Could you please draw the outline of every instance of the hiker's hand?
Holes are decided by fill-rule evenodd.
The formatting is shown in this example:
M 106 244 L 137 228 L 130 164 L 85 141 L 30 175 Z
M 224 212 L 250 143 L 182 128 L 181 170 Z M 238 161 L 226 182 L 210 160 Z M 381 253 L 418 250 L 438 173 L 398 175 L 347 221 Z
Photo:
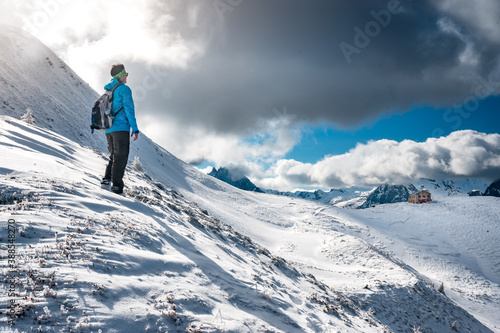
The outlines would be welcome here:
M 136 141 L 138 138 L 139 134 L 137 134 L 131 133 L 131 137 L 135 136 L 132 141 Z

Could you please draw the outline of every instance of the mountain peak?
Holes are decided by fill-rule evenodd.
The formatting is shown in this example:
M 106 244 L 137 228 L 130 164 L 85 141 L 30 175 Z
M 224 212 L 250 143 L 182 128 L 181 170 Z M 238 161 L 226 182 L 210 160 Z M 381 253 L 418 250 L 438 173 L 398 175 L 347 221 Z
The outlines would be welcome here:
M 408 201 L 409 195 L 418 191 L 416 187 L 412 184 L 408 185 L 395 185 L 385 184 L 379 186 L 370 193 L 367 198 L 365 202 L 359 208 L 361 209 L 370 207 L 374 205 L 384 204 L 391 203 L 404 202 Z
M 491 196 L 500 197 L 500 179 L 498 180 L 497 180 L 490 185 L 489 185 L 484 194 L 486 196 Z
M 225 168 L 221 166 L 218 170 L 214 167 L 208 175 L 218 179 L 227 183 L 231 185 L 246 191 L 253 191 L 262 193 L 263 191 L 250 181 L 244 174 L 241 170 L 235 167 L 230 166 Z

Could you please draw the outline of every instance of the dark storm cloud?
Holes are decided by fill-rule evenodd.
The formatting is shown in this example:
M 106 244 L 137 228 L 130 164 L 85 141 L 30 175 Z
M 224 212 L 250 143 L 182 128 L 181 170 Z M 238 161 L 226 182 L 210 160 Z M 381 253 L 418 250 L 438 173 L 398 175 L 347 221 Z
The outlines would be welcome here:
M 195 25 L 190 10 L 197 2 L 189 2 L 189 6 L 179 5 L 175 13 L 177 27 L 181 35 L 190 37 L 202 34 L 207 43 L 204 55 L 194 62 L 189 70 L 172 70 L 168 82 L 168 98 L 149 102 L 152 109 L 161 110 L 187 124 L 206 126 L 220 132 L 250 133 L 264 120 L 278 116 L 273 110 L 285 107 L 296 121 L 314 122 L 324 120 L 346 126 L 356 125 L 387 112 L 402 112 L 418 105 L 450 107 L 472 93 L 478 84 L 477 77 L 487 78 L 498 69 L 497 42 L 479 35 L 482 31 L 470 22 L 471 18 L 438 9 L 432 1 L 388 0 L 343 1 L 255 0 L 216 0 L 204 4 Z M 473 2 L 464 2 L 462 6 L 474 6 Z

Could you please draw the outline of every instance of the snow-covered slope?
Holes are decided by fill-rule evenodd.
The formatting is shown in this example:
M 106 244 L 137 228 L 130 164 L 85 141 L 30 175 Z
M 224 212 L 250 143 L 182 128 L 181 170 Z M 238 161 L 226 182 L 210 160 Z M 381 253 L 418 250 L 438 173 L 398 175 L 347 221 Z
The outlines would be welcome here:
M 12 116 L 19 119 L 29 107 L 34 115 L 36 124 L 48 129 L 54 129 L 60 134 L 82 144 L 93 146 L 102 150 L 106 149 L 105 140 L 102 135 L 90 135 L 90 111 L 92 104 L 97 98 L 98 94 L 52 51 L 34 37 L 16 28 L 0 24 L 0 114 Z
M 103 156 L 46 130 L 26 125 L 19 121 L 2 117 L 0 121 L 0 152 L 5 157 L 0 163 L 0 191 L 2 199 L 2 246 L 1 269 L 6 282 L 11 282 L 16 295 L 8 296 L 8 283 L 3 283 L 0 299 L 4 310 L 11 299 L 15 301 L 16 328 L 26 331 L 40 327 L 42 331 L 122 332 L 167 331 L 213 332 L 218 331 L 241 332 L 274 331 L 287 332 L 318 331 L 330 326 L 348 332 L 383 330 L 383 325 L 369 312 L 308 274 L 297 271 L 294 267 L 232 228 L 178 193 L 140 172 L 128 170 L 127 182 L 135 184 L 127 189 L 127 197 L 117 196 L 97 186 L 99 178 L 96 166 L 104 163 Z M 13 239 L 15 267 L 8 266 L 7 239 Z M 4 326 L 9 317 L 3 316 L 1 320 Z M 8 232 L 10 226 L 15 232 Z
M 359 237 L 367 242 L 376 246 L 377 250 L 397 258 L 421 276 L 428 278 L 436 285 L 443 284 L 445 294 L 484 322 L 492 324 L 491 328 L 495 331 L 500 331 L 500 256 L 497 244 L 500 234 L 500 199 L 491 197 L 472 197 L 457 196 L 453 197 L 443 197 L 437 202 L 420 205 L 413 205 L 403 203 L 379 206 L 364 210 L 345 210 L 341 212 L 342 219 L 353 223 L 360 228 Z
M 5 254 L 1 259 L 2 274 L 15 282 L 18 319 L 17 327 L 23 330 L 41 327 L 42 331 L 65 330 L 124 332 L 183 330 L 243 332 L 271 331 L 284 332 L 319 332 L 331 330 L 345 332 L 407 331 L 417 327 L 436 332 L 451 331 L 451 326 L 474 332 L 489 332 L 486 328 L 430 285 L 426 280 L 397 260 L 374 248 L 357 236 L 366 232 L 348 219 L 339 219 L 338 211 L 306 201 L 252 193 L 219 189 L 237 205 L 244 202 L 248 216 L 241 213 L 237 220 L 223 221 L 197 204 L 144 173 L 129 169 L 127 173 L 127 197 L 118 196 L 99 188 L 99 166 L 106 164 L 103 155 L 47 130 L 27 125 L 11 118 L 1 118 L 0 123 L 0 154 L 7 157 L 0 162 L 0 191 L 4 205 L 2 213 L 2 250 L 7 250 L 8 221 L 13 221 L 16 267 L 10 268 Z M 2 284 L 1 304 L 8 304 L 7 284 Z M 244 224 L 254 230 L 249 237 L 238 231 Z M 220 207 L 217 215 L 224 216 Z
M 179 160 L 144 136 L 132 144 L 131 159 L 140 156 L 145 173 L 128 170 L 125 181 L 128 197 L 118 197 L 100 189 L 98 185 L 105 163 L 99 142 L 87 134 L 77 135 L 68 132 L 65 123 L 37 122 L 44 128 L 29 126 L 16 120 L 0 119 L 0 174 L 1 202 L 5 204 L 1 220 L 2 251 L 7 245 L 9 217 L 15 220 L 19 278 L 14 285 L 21 294 L 16 297 L 27 311 L 18 326 L 27 330 L 41 326 L 41 331 L 77 330 L 106 332 L 172 330 L 246 332 L 272 331 L 277 332 L 408 332 L 419 329 L 423 332 L 454 332 L 500 332 L 498 269 L 499 250 L 495 246 L 500 236 L 498 198 L 475 197 L 472 202 L 450 196 L 429 205 L 385 205 L 360 211 L 349 211 L 305 200 L 242 191 L 204 174 Z M 17 95 L 1 95 L 10 105 L 23 105 L 25 96 L 20 89 Z M 5 72 L 10 84 L 17 86 L 14 73 L 23 71 L 11 63 Z M 44 103 L 44 92 L 31 96 L 32 110 Z M 8 302 L 8 284 L 1 284 L 0 304 Z M 8 257 L 3 250 L 1 259 L 2 274 L 8 275 Z M 38 108 L 38 118 L 49 118 L 52 108 Z M 76 104 L 82 85 L 68 87 L 77 96 L 69 105 Z M 480 230 L 474 238 L 466 239 L 465 230 Z M 81 105 L 91 105 L 96 96 L 90 95 Z M 443 281 L 445 296 L 435 289 Z M 58 88 L 54 80 L 44 83 Z

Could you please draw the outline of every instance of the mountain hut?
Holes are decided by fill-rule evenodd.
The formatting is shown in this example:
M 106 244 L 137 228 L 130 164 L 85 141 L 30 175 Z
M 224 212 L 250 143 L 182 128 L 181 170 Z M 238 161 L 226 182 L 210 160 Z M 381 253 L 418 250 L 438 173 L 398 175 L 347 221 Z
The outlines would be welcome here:
M 427 202 L 431 202 L 431 193 L 426 190 L 422 190 L 414 194 L 412 194 L 409 196 L 408 203 L 420 204 L 421 203 Z

